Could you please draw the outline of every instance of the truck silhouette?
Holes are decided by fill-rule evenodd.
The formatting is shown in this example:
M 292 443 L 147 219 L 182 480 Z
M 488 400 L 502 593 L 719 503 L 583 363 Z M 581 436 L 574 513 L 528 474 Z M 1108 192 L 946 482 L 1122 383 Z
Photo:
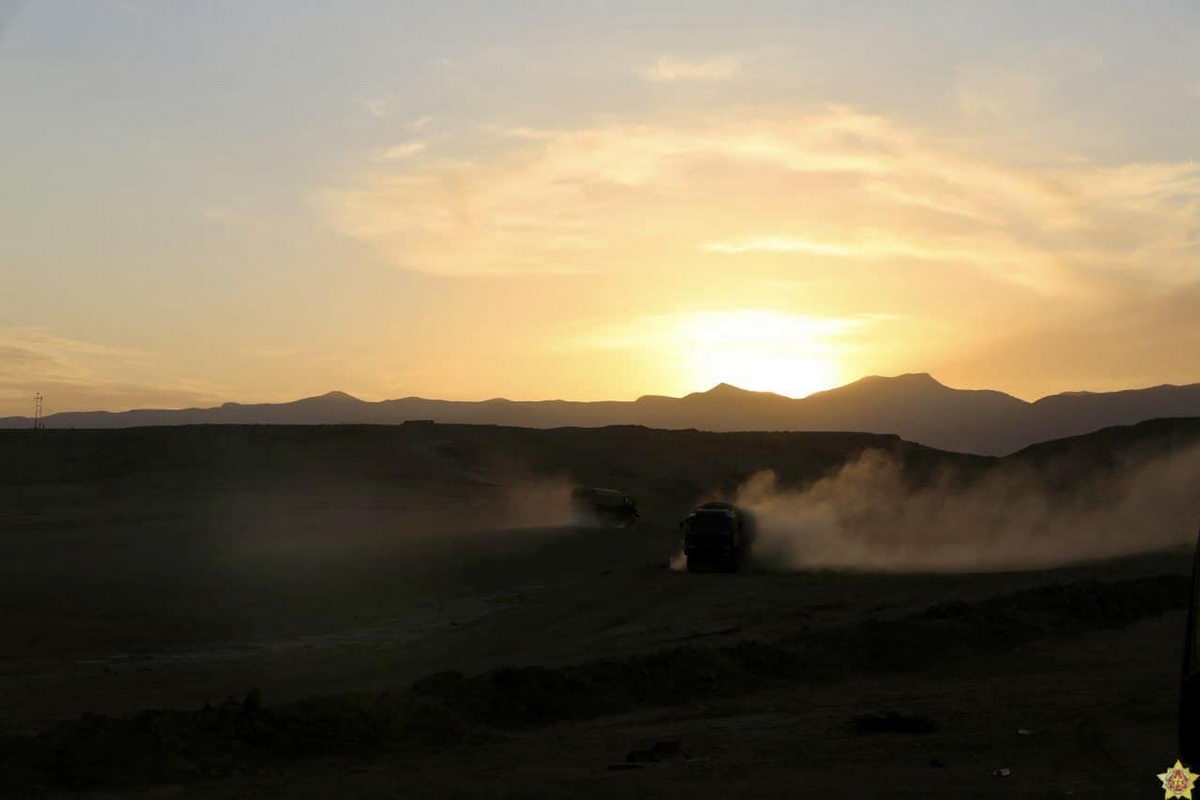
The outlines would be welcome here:
M 689 572 L 702 571 L 715 569 L 726 572 L 737 572 L 749 554 L 754 535 L 754 522 L 752 516 L 732 504 L 721 502 L 709 502 L 696 507 L 680 524 L 683 535 L 683 548 Z
M 579 520 L 620 527 L 631 527 L 640 515 L 636 503 L 627 495 L 617 490 L 591 487 L 579 487 L 572 491 L 571 501 L 572 509 Z

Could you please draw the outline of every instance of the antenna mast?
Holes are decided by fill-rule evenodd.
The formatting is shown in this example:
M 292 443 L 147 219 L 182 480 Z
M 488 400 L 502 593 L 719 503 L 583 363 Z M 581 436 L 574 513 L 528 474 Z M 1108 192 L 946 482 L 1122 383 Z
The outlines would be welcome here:
M 43 428 L 44 424 L 42 420 L 43 404 L 44 397 L 39 391 L 35 396 L 34 429 L 39 430 Z

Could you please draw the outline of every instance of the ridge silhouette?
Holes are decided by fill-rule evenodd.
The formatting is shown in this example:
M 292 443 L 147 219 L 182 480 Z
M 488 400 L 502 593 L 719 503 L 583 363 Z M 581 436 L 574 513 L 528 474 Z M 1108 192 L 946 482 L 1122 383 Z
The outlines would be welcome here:
M 501 398 L 478 401 L 450 401 L 408 396 L 371 403 L 339 390 L 283 403 L 228 403 L 210 408 L 62 412 L 44 417 L 47 428 L 111 428 L 189 424 L 399 424 L 410 418 L 449 423 L 493 424 L 540 428 L 631 424 L 657 428 L 726 431 L 773 430 L 832 430 L 896 434 L 907 440 L 947 450 L 988 455 L 1002 455 L 1042 441 L 1158 418 L 1200 416 L 1200 384 L 1167 385 L 1110 392 L 1065 392 L 1029 402 L 998 391 L 954 389 L 926 373 L 909 373 L 896 376 L 867 376 L 846 385 L 795 399 L 769 392 L 751 391 L 725 383 L 680 397 L 644 395 L 632 401 L 517 401 Z M 0 418 L 0 428 L 24 428 L 33 424 L 27 417 Z

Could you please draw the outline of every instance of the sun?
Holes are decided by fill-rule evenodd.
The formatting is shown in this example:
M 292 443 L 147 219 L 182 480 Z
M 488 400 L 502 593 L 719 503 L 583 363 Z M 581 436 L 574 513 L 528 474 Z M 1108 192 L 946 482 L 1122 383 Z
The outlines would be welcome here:
M 836 338 L 853 323 L 843 319 L 812 317 L 764 310 L 694 312 L 683 320 L 677 333 L 685 350 L 690 382 L 696 389 L 706 389 L 723 382 L 754 391 L 768 391 L 792 397 L 800 397 L 837 386 L 841 374 Z
M 831 388 L 836 385 L 836 367 L 827 361 L 781 357 L 722 354 L 701 361 L 705 362 L 694 370 L 697 386 L 707 388 L 720 383 L 727 383 L 747 390 L 772 392 L 794 398 L 804 397 L 815 392 Z

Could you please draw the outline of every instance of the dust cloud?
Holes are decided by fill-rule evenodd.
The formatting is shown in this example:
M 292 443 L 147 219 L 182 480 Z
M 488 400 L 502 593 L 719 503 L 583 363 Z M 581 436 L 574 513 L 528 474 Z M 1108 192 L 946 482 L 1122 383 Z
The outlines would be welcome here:
M 558 527 L 572 524 L 574 517 L 571 502 L 571 492 L 575 484 L 568 479 L 530 478 L 505 487 L 502 491 L 503 509 L 499 527 Z
M 1090 471 L 1075 485 L 1061 478 L 1071 472 L 1003 462 L 977 474 L 946 468 L 914 489 L 897 458 L 878 450 L 869 451 L 834 474 L 802 488 L 782 487 L 773 472 L 758 472 L 738 489 L 736 501 L 756 516 L 758 530 L 754 560 L 766 569 L 832 568 L 883 571 L 991 571 L 1045 567 L 1164 549 L 1194 541 L 1200 510 L 1200 446 Z
M 544 550 L 570 534 L 570 483 L 564 480 L 515 476 L 504 482 L 475 481 L 458 484 L 371 485 L 367 482 L 323 485 L 306 492 L 286 485 L 252 492 L 223 493 L 210 499 L 213 508 L 189 541 L 187 593 L 177 604 L 186 609 L 198 605 L 239 635 L 274 635 L 279 631 L 331 629 L 372 619 L 391 618 L 427 603 L 463 592 L 487 592 L 534 571 Z
M 571 524 L 570 481 L 550 478 L 520 478 L 507 483 L 444 487 L 399 486 L 385 491 L 367 489 L 353 492 L 327 491 L 308 496 L 289 491 L 257 493 L 250 497 L 224 498 L 226 523 L 220 526 L 227 532 L 231 555 L 238 559 L 291 561 L 310 560 L 326 563 L 340 557 L 373 557 L 399 549 L 409 556 L 452 549 L 486 539 L 494 545 L 518 532 L 545 529 L 548 536 L 558 527 Z

